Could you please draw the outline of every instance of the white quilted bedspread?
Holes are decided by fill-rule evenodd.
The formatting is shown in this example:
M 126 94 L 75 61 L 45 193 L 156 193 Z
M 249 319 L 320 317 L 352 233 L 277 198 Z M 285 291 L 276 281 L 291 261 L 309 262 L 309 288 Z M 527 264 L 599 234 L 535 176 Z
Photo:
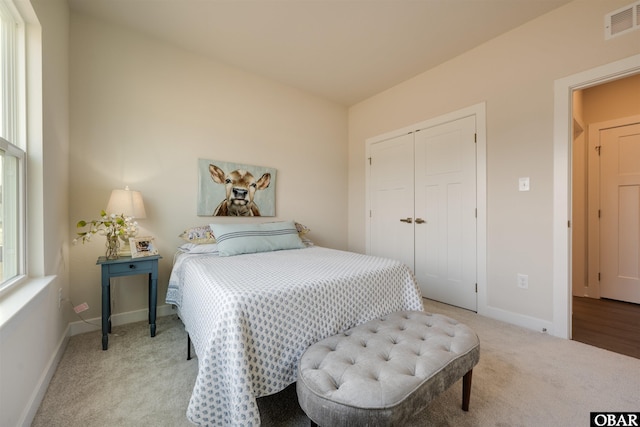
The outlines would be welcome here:
M 188 419 L 197 425 L 259 426 L 260 419 L 256 398 L 276 393 L 296 381 L 298 362 L 303 352 L 312 344 L 344 330 L 389 313 L 402 310 L 423 310 L 421 295 L 413 274 L 405 265 L 393 260 L 319 247 L 226 257 L 181 254 L 176 261 L 171 276 L 166 302 L 177 306 L 198 357 L 198 374 L 187 412 Z

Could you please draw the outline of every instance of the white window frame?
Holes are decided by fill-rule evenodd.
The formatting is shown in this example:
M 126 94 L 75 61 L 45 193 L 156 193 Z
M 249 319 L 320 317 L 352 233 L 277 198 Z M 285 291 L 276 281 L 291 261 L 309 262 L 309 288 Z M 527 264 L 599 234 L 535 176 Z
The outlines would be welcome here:
M 14 223 L 16 235 L 10 238 L 15 240 L 10 256 L 16 264 L 11 266 L 15 273 L 9 278 L 0 277 L 0 295 L 4 294 L 27 278 L 26 251 L 26 211 L 25 207 L 26 193 L 26 113 L 26 25 L 19 12 L 11 0 L 0 0 L 0 12 L 2 18 L 16 22 L 13 31 L 5 29 L 0 40 L 3 45 L 0 51 L 0 62 L 3 69 L 3 78 L 0 82 L 3 104 L 0 111 L 0 120 L 2 120 L 2 131 L 0 137 L 0 150 L 4 151 L 4 156 L 13 157 L 16 161 L 15 176 L 16 186 L 13 192 L 16 198 L 13 205 L 9 206 L 3 202 L 3 219 L 11 216 Z M 2 262 L 4 263 L 7 257 L 5 252 Z M 3 191 L 3 200 L 7 192 Z M 6 167 L 1 170 L 6 174 Z

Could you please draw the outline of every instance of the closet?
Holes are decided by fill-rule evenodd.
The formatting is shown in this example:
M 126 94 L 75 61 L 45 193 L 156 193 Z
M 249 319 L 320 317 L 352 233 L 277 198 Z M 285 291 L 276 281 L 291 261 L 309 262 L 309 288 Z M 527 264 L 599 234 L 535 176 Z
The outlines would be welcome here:
M 382 137 L 369 141 L 367 162 L 368 174 L 367 250 L 369 254 L 399 259 L 414 271 L 424 297 L 476 311 L 477 307 L 476 252 L 476 220 L 477 214 L 476 191 L 476 117 L 472 115 L 386 138 Z

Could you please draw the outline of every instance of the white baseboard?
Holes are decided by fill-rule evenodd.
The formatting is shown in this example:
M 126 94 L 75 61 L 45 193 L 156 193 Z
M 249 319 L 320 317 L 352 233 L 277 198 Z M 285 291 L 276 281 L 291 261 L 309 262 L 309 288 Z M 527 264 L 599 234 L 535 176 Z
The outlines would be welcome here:
M 111 317 L 112 326 L 122 325 L 142 321 L 148 319 L 148 309 L 143 309 L 129 312 L 113 314 Z M 83 333 L 95 331 L 101 329 L 101 317 L 87 319 L 84 321 L 79 321 L 70 323 L 70 336 L 74 336 Z M 158 317 L 166 316 L 178 313 L 171 305 L 162 305 L 157 307 L 157 311 L 156 312 Z
M 553 327 L 553 322 L 529 316 L 524 315 L 493 307 L 486 306 L 483 308 L 479 309 L 478 314 L 491 318 L 540 332 L 547 333 L 554 336 Z

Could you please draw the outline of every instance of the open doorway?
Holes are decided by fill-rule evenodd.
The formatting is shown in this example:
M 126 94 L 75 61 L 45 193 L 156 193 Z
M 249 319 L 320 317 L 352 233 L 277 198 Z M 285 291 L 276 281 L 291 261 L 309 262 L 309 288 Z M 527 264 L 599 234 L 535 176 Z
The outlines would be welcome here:
M 572 115 L 572 92 L 640 73 L 640 54 L 639 54 L 556 80 L 554 84 L 554 139 L 553 198 L 554 202 L 553 213 L 553 321 L 551 333 L 556 336 L 569 339 L 572 337 L 572 324 L 571 247 L 571 152 L 573 124 Z
M 640 101 L 637 95 L 640 91 L 640 73 L 573 91 L 572 108 L 571 228 L 572 327 L 571 336 L 575 340 L 630 356 L 640 358 L 640 231 L 639 227 L 640 185 Z

